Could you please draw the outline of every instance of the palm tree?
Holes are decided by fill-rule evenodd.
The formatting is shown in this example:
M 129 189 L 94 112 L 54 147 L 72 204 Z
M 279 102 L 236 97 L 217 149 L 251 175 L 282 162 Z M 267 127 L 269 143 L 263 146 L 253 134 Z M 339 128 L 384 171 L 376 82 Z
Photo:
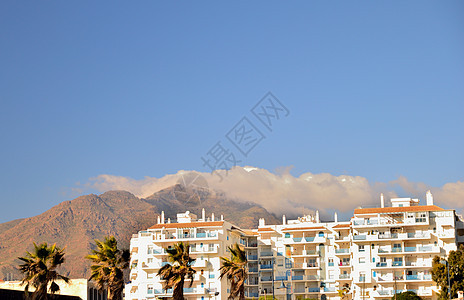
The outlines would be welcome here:
M 341 300 L 345 300 L 348 299 L 348 294 L 350 291 L 350 285 L 347 283 L 345 283 L 339 291 L 338 289 L 338 294 Z
M 95 281 L 98 289 L 101 290 L 107 290 L 107 296 L 108 300 L 122 300 L 122 294 L 124 287 L 124 270 L 128 268 L 130 259 L 130 254 L 129 250 L 124 250 L 118 249 L 116 240 L 114 236 L 106 237 L 103 242 L 99 240 L 94 240 L 97 246 L 97 250 L 92 250 L 92 254 L 86 256 L 86 258 L 92 261 L 91 270 L 91 275 L 89 279 Z
M 245 292 L 245 281 L 247 277 L 247 260 L 245 252 L 236 242 L 232 247 L 229 246 L 228 248 L 231 254 L 231 258 L 221 257 L 222 262 L 220 278 L 226 277 L 230 283 L 230 293 L 228 299 L 234 299 L 238 296 L 240 300 L 245 300 L 244 290 Z
M 60 279 L 68 283 L 70 279 L 59 274 L 56 270 L 65 260 L 64 257 L 64 249 L 61 249 L 54 244 L 50 246 L 45 242 L 39 245 L 34 243 L 34 249 L 31 253 L 27 251 L 25 257 L 18 257 L 23 263 L 19 265 L 19 270 L 24 276 L 22 280 L 22 284 L 25 284 L 25 292 L 27 293 L 31 285 L 35 290 L 32 299 L 41 300 L 45 300 L 49 299 L 48 292 L 53 294 L 60 290 L 59 285 L 54 281 Z
M 192 267 L 192 266 L 196 259 L 191 258 L 189 254 L 189 245 L 182 242 L 180 242 L 173 245 L 173 247 L 169 247 L 165 249 L 168 254 L 168 258 L 169 264 L 162 266 L 157 275 L 164 281 L 163 286 L 165 290 L 172 288 L 173 290 L 173 300 L 184 300 L 183 291 L 184 285 L 186 277 L 191 280 L 189 288 L 193 283 L 193 277 L 196 272 Z

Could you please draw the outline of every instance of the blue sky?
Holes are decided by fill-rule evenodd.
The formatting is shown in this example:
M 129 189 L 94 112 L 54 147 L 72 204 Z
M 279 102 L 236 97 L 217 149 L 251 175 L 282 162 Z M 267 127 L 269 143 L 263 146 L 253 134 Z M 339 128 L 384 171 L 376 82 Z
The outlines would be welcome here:
M 272 171 L 283 166 L 294 166 L 291 172 L 296 176 L 305 172 L 362 176 L 373 182 L 388 182 L 402 175 L 413 181 L 435 186 L 463 180 L 464 44 L 464 3 L 460 1 L 292 2 L 265 1 L 221 3 L 211 1 L 193 2 L 171 2 L 139 1 L 135 3 L 68 1 L 27 2 L 3 1 L 0 5 L 0 176 L 1 222 L 40 213 L 54 205 L 78 195 L 70 190 L 103 173 L 140 179 L 146 176 L 158 177 L 181 170 L 207 171 L 200 158 L 244 116 L 249 115 L 250 108 L 270 90 L 288 107 L 290 112 L 243 161 L 242 165 L 251 165 Z

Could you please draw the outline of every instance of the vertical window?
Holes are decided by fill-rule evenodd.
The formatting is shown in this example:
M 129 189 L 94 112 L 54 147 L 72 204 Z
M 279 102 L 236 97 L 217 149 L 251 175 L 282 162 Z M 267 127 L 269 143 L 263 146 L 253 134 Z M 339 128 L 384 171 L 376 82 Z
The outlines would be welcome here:
M 365 252 L 365 248 L 364 245 L 359 245 L 358 249 L 360 253 L 361 252 Z

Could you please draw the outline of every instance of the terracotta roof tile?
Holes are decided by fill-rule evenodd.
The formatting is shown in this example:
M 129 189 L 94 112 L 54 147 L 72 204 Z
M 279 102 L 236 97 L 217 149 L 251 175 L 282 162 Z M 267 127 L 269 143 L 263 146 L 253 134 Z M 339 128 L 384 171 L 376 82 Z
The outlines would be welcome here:
M 172 228 L 183 228 L 204 227 L 219 227 L 223 225 L 225 221 L 213 221 L 209 222 L 201 222 L 181 223 L 157 224 L 149 228 L 150 229 Z
M 350 224 L 338 224 L 333 227 L 331 227 L 337 229 L 340 228 L 349 228 L 350 226 Z
M 274 229 L 270 228 L 258 228 L 258 231 L 268 231 L 266 232 L 276 231 Z
M 444 209 L 434 205 L 429 205 L 431 206 L 419 206 L 399 207 L 395 207 L 373 208 L 366 208 L 356 209 L 354 210 L 354 214 L 359 214 L 380 213 L 384 213 L 405 212 L 414 212 L 435 211 L 440 211 L 444 210 Z

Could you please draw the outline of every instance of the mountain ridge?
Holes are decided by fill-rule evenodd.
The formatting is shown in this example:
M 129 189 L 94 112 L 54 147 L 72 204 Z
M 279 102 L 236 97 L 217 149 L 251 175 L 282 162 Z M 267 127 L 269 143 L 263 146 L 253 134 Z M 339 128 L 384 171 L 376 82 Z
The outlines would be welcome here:
M 94 239 L 100 239 L 108 235 L 114 235 L 122 248 L 128 248 L 132 234 L 150 227 L 154 224 L 161 211 L 165 211 L 165 217 L 175 221 L 176 214 L 188 210 L 200 216 L 202 207 L 209 214 L 213 213 L 217 216 L 224 215 L 224 219 L 242 228 L 251 228 L 257 226 L 259 218 L 264 218 L 268 224 L 277 224 L 279 219 L 262 207 L 256 204 L 230 200 L 222 193 L 210 190 L 191 188 L 178 184 L 168 188 L 156 192 L 145 198 L 139 198 L 129 192 L 120 190 L 108 191 L 99 195 L 91 194 L 80 196 L 72 200 L 63 201 L 44 212 L 36 216 L 14 220 L 0 224 L 0 278 L 5 278 L 7 273 L 12 273 L 17 280 L 20 275 L 16 269 L 18 262 L 17 257 L 24 255 L 26 250 L 31 250 L 33 242 L 39 243 L 43 242 L 54 243 L 61 247 L 66 247 L 66 260 L 61 269 L 64 274 L 73 278 L 88 277 L 89 264 L 84 258 L 91 250 Z

